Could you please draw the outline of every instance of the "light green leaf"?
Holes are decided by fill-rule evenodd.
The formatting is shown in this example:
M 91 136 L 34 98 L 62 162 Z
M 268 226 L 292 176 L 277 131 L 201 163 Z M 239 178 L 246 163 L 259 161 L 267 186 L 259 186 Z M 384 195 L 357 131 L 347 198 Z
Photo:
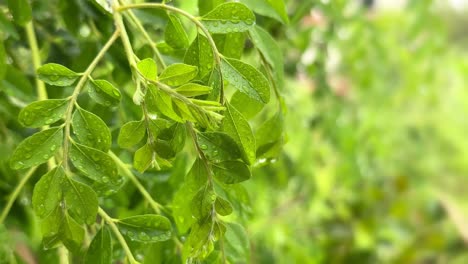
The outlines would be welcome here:
M 8 7 L 12 14 L 15 22 L 19 25 L 24 26 L 32 19 L 32 12 L 31 7 L 28 0 L 8 0 L 7 3 L 8 3 Z
M 175 121 L 180 122 L 184 122 L 174 110 L 172 100 L 170 95 L 164 92 L 153 86 L 149 86 L 149 88 L 147 91 L 146 96 L 146 100 L 148 104 L 148 107 L 153 108 L 157 108 L 159 111 L 161 113 L 167 117 Z
M 129 148 L 137 144 L 144 138 L 146 131 L 146 127 L 144 121 L 130 121 L 122 126 L 117 140 L 120 147 L 125 148 Z
M 74 113 L 72 119 L 72 123 L 73 131 L 81 143 L 89 147 L 95 148 L 100 150 L 106 152 L 110 149 L 112 141 L 111 136 L 110 130 L 101 118 L 96 115 L 81 108 L 78 108 Z
M 230 105 L 239 111 L 245 119 L 250 119 L 257 115 L 263 108 L 265 105 L 251 98 L 245 94 L 239 91 L 236 91 L 232 96 L 230 101 Z
M 127 237 L 134 241 L 145 242 L 154 242 L 165 241 L 171 238 L 171 229 L 172 229 L 170 221 L 166 217 L 158 215 L 146 214 L 148 215 L 142 215 L 134 216 L 118 220 L 118 226 L 122 233 Z
M 286 10 L 286 6 L 283 0 L 241 0 L 239 1 L 245 4 L 251 9 L 255 12 L 261 15 L 273 18 L 284 24 L 288 24 L 289 20 L 288 15 Z
M 146 58 L 146 59 L 139 61 L 137 64 L 138 71 L 139 71 L 141 75 L 147 79 L 152 80 L 156 80 L 157 78 L 157 65 L 155 61 L 151 58 Z
M 171 86 L 178 86 L 186 83 L 190 81 L 196 77 L 198 73 L 198 70 L 196 66 L 180 63 L 174 63 L 166 68 L 159 77 L 160 82 L 164 83 Z
M 133 165 L 135 169 L 141 173 L 142 173 L 152 166 L 152 164 L 155 159 L 156 158 L 155 153 L 152 148 L 149 144 L 145 144 L 145 145 L 136 151 L 134 157 Z
M 190 258 L 199 259 L 203 259 L 207 257 L 213 251 L 214 247 L 212 237 L 212 233 L 214 225 L 213 221 L 209 218 L 208 220 L 204 221 L 200 221 L 193 224 L 191 231 L 184 245 L 182 257 L 183 263 L 188 263 L 187 259 Z
M 11 157 L 10 162 L 11 167 L 16 170 L 35 166 L 44 163 L 52 157 L 58 150 L 62 144 L 63 140 L 63 132 L 62 127 L 55 127 L 39 132 L 27 138 L 22 142 L 18 146 L 15 150 Z
M 61 241 L 71 252 L 78 253 L 80 250 L 83 242 L 84 236 L 84 229 L 72 218 L 64 211 L 63 211 L 59 205 L 49 216 L 47 216 L 41 224 L 41 227 L 43 235 L 43 244 L 45 249 L 50 249 L 58 246 Z
M 184 58 L 184 63 L 195 66 L 199 69 L 197 78 L 201 79 L 208 75 L 212 71 L 213 67 L 213 52 L 209 43 L 206 37 L 200 34 L 199 33 L 195 39 L 188 48 Z
M 69 210 L 78 221 L 81 224 L 85 223 L 91 225 L 96 221 L 96 217 L 98 209 L 98 201 L 97 194 L 89 186 L 66 177 L 63 183 L 63 190 L 65 202 Z
M 169 18 L 164 34 L 164 38 L 166 43 L 170 46 L 175 49 L 185 49 L 188 47 L 189 43 L 188 37 L 186 32 L 182 24 L 177 16 L 173 14 L 168 14 L 168 18 Z
M 217 213 L 223 216 L 225 216 L 230 215 L 233 211 L 232 205 L 231 205 L 229 201 L 225 200 L 220 197 L 217 197 L 215 204 L 215 208 Z
M 68 105 L 68 99 L 49 99 L 47 100 L 37 101 L 30 104 L 21 110 L 18 117 L 20 124 L 26 127 L 40 127 L 45 125 L 49 125 L 61 119 L 64 115 L 67 109 Z
M 239 32 L 237 33 L 219 34 L 215 34 L 213 37 L 219 52 L 225 56 L 231 58 L 240 59 L 243 53 L 246 36 L 245 32 Z
M 198 84 L 194 83 L 189 83 L 185 84 L 176 88 L 175 90 L 179 93 L 187 97 L 193 97 L 210 93 L 212 89 L 211 87 Z
M 226 232 L 224 236 L 225 242 L 225 250 L 227 259 L 232 263 L 244 263 L 248 262 L 249 258 L 250 246 L 249 240 L 247 234 L 245 230 L 241 225 L 234 223 L 226 223 Z
M 59 64 L 53 63 L 49 63 L 44 65 L 37 69 L 37 74 L 38 78 L 47 83 L 52 85 L 59 86 L 69 86 L 73 84 L 77 80 L 80 75 L 64 66 Z
M 274 74 L 274 78 L 276 83 L 276 87 L 282 89 L 284 85 L 284 68 L 283 55 L 281 50 L 277 43 L 270 34 L 259 26 L 255 26 L 249 30 L 249 34 L 255 46 L 266 60 L 271 67 Z
M 202 22 L 208 30 L 212 33 L 217 33 L 222 34 L 236 32 L 243 32 L 248 30 L 255 22 L 255 16 L 249 8 L 243 4 L 235 2 L 228 2 L 230 3 L 225 3 L 218 6 L 213 10 L 201 18 Z
M 56 167 L 41 177 L 34 187 L 32 198 L 32 205 L 35 212 L 40 218 L 44 218 L 54 211 L 59 204 L 62 198 L 62 186 L 61 186 L 65 176 L 65 172 L 62 167 Z
M 96 234 L 91 242 L 84 259 L 84 264 L 112 264 L 112 238 L 110 232 L 106 226 L 103 226 Z
M 224 79 L 228 81 L 230 85 L 234 86 L 239 91 L 244 93 L 253 99 L 266 104 L 270 98 L 270 89 L 269 84 L 266 78 L 256 69 L 254 67 L 239 60 L 234 59 L 222 58 L 221 69 Z
M 223 131 L 227 133 L 236 142 L 239 147 L 241 151 L 243 160 L 248 164 L 252 164 L 255 162 L 255 158 L 256 144 L 254 135 L 248 121 L 244 118 L 240 112 L 228 103 L 226 101 L 226 111 L 224 112 L 224 116 L 222 126 Z
M 211 211 L 216 200 L 216 195 L 212 189 L 210 188 L 202 187 L 195 195 L 192 200 L 191 205 L 191 211 L 193 216 L 197 219 L 203 220 L 210 215 Z
M 88 91 L 89 96 L 96 102 L 102 105 L 107 106 L 114 106 L 119 104 L 121 99 L 121 95 L 120 91 L 116 88 L 109 82 L 105 80 L 95 80 L 87 83 Z
M 213 173 L 218 180 L 224 183 L 229 184 L 233 184 L 245 181 L 251 178 L 251 173 L 248 167 L 245 163 L 238 161 L 222 161 L 224 162 L 216 163 L 212 164 Z
M 200 148 L 208 159 L 217 162 L 228 160 L 234 160 L 240 157 L 240 152 L 238 147 L 235 141 L 227 134 L 219 132 L 204 132 L 197 134 L 197 141 Z
M 109 185 L 118 185 L 120 182 L 120 177 L 118 176 L 116 164 L 109 155 L 99 150 L 92 148 L 73 142 L 70 152 L 70 157 L 73 164 L 79 170 L 86 176 L 91 179 L 102 184 Z

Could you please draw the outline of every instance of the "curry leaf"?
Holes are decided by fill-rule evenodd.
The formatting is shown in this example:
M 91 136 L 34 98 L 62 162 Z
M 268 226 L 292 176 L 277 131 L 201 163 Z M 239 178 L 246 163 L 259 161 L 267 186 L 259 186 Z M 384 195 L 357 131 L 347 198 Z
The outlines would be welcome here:
M 84 259 L 84 264 L 112 264 L 112 238 L 110 232 L 106 226 L 103 226 L 96 234 L 91 242 Z
M 127 123 L 122 126 L 118 137 L 118 145 L 124 148 L 129 148 L 139 143 L 143 138 L 146 132 L 146 128 L 144 124 L 144 121 L 132 121 Z
M 36 214 L 41 218 L 44 218 L 54 211 L 59 204 L 62 197 L 62 186 L 61 186 L 65 176 L 65 172 L 62 167 L 56 167 L 44 175 L 43 175 L 34 188 L 32 199 L 32 205 Z
M 186 83 L 190 81 L 196 77 L 198 73 L 197 67 L 191 65 L 180 63 L 174 63 L 166 68 L 159 77 L 159 79 L 161 82 L 171 86 L 178 86 Z
M 245 163 L 238 161 L 224 161 L 219 163 L 213 164 L 213 172 L 216 178 L 221 182 L 228 184 L 232 184 L 242 182 L 247 180 L 251 177 L 251 173 L 248 167 Z
M 119 228 L 125 236 L 132 240 L 142 242 L 147 242 L 147 243 L 163 241 L 170 239 L 171 235 L 171 225 L 169 220 L 165 217 L 158 215 L 154 215 L 148 214 L 146 215 L 142 215 L 134 216 L 118 220 L 118 224 Z
M 121 95 L 120 91 L 116 88 L 109 82 L 105 80 L 93 80 L 87 83 L 88 91 L 89 96 L 96 102 L 102 105 L 107 106 L 114 106 L 120 103 Z
M 95 148 L 105 152 L 109 150 L 112 142 L 110 130 L 101 118 L 96 115 L 81 108 L 78 108 L 74 113 L 72 119 L 73 132 L 77 137 L 81 143 L 89 147 Z
M 25 127 L 40 127 L 45 125 L 49 125 L 61 119 L 64 115 L 67 109 L 68 104 L 68 100 L 64 99 L 49 99 L 47 100 L 37 101 L 30 104 L 22 109 L 18 117 L 18 121 Z
M 73 84 L 77 80 L 80 75 L 64 66 L 59 64 L 54 63 L 50 63 L 44 65 L 37 69 L 37 74 L 40 79 L 45 82 L 52 85 L 59 86 L 68 86 Z
M 156 80 L 157 78 L 157 66 L 156 62 L 152 59 L 150 58 L 146 58 L 146 59 L 139 61 L 137 64 L 138 71 L 139 71 L 141 75 L 147 79 L 152 80 Z
M 249 8 L 243 4 L 236 2 L 228 2 L 230 3 L 225 3 L 218 6 L 210 12 L 203 16 L 201 19 L 202 22 L 208 30 L 212 33 L 222 33 L 220 34 L 235 32 L 243 32 L 248 30 L 255 22 L 255 16 Z

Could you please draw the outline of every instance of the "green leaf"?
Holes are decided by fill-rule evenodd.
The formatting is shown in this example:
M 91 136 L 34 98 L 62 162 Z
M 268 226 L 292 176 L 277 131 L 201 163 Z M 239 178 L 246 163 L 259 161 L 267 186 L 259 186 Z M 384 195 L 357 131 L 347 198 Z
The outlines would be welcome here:
M 7 55 L 5 49 L 3 41 L 1 44 L 0 42 L 0 81 L 4 79 L 6 73 L 7 65 Z M 1 36 L 0 34 L 0 38 L 1 40 Z
M 255 135 L 257 143 L 257 150 L 256 152 L 258 157 L 268 158 L 272 157 L 276 157 L 279 153 L 280 149 L 279 147 L 283 145 L 283 128 L 284 124 L 282 112 L 277 112 L 275 115 L 263 123 L 258 129 Z
M 24 26 L 32 19 L 32 12 L 31 7 L 28 0 L 8 0 L 7 3 L 8 3 L 8 7 L 12 14 L 15 22 L 19 25 Z
M 96 234 L 91 242 L 84 259 L 84 264 L 112 264 L 112 240 L 110 232 L 106 226 L 103 226 Z
M 52 157 L 58 150 L 62 144 L 63 140 L 63 132 L 62 127 L 54 127 L 49 129 L 39 132 L 27 138 L 22 142 L 18 146 L 15 150 L 11 157 L 10 162 L 11 167 L 16 170 L 36 166 L 40 164 L 44 163 Z
M 237 33 L 219 34 L 215 34 L 213 37 L 219 52 L 225 56 L 231 58 L 240 59 L 243 53 L 246 36 L 245 32 L 239 32 Z
M 86 146 L 98 149 L 106 153 L 110 148 L 112 142 L 110 130 L 101 118 L 94 114 L 81 108 L 77 108 L 73 115 L 72 120 L 72 125 L 74 134 L 75 134 L 80 142 Z
M 197 78 L 201 79 L 208 75 L 212 71 L 213 67 L 214 58 L 213 57 L 213 52 L 209 43 L 206 37 L 200 34 L 199 33 L 187 50 L 184 59 L 184 63 L 191 65 L 196 66 L 199 70 Z
M 238 147 L 234 140 L 227 134 L 219 132 L 204 132 L 197 134 L 197 141 L 200 148 L 208 159 L 217 162 L 228 160 L 234 160 L 240 157 L 240 152 Z
M 266 104 L 270 98 L 270 89 L 269 84 L 266 78 L 256 69 L 254 67 L 239 60 L 226 58 L 222 58 L 221 69 L 224 79 L 228 81 L 230 85 L 234 86 L 238 90 L 244 93 L 253 99 Z
M 188 83 L 183 85 L 176 88 L 175 91 L 187 97 L 193 97 L 210 93 L 212 89 L 211 87 L 198 84 L 194 83 Z
M 70 157 L 73 164 L 79 170 L 86 176 L 91 179 L 102 184 L 109 185 L 118 185 L 120 182 L 120 177 L 118 176 L 116 164 L 109 155 L 99 150 L 92 148 L 73 142 L 70 152 Z
M 120 147 L 125 148 L 129 148 L 137 144 L 144 138 L 146 131 L 146 127 L 144 121 L 130 121 L 122 126 L 117 140 Z
M 156 80 L 157 78 L 157 65 L 155 61 L 151 58 L 147 58 L 143 60 L 142 60 L 137 63 L 137 66 L 138 70 L 143 77 L 150 80 Z
M 171 229 L 172 229 L 170 221 L 166 217 L 158 215 L 146 214 L 148 215 L 142 215 L 134 216 L 118 220 L 118 226 L 122 233 L 127 237 L 134 241 L 145 242 L 154 242 L 165 241 L 171 238 Z
M 154 108 L 158 109 L 160 113 L 161 113 L 167 117 L 177 122 L 184 122 L 174 110 L 172 100 L 170 95 L 162 91 L 155 87 L 150 85 L 146 95 L 146 100 L 150 108 Z
M 197 222 L 192 226 L 191 231 L 184 245 L 182 257 L 184 263 L 189 263 L 188 258 L 203 259 L 207 257 L 213 250 L 214 246 L 212 238 L 212 234 L 215 223 L 210 219 L 206 221 L 201 221 Z
M 189 43 L 188 37 L 186 32 L 182 24 L 177 16 L 173 14 L 168 14 L 168 18 L 169 18 L 164 34 L 164 38 L 166 43 L 170 46 L 175 49 L 185 49 L 188 47 Z
M 181 233 L 185 233 L 190 227 L 194 221 L 191 210 L 191 202 L 193 198 L 198 191 L 206 182 L 208 173 L 207 168 L 200 159 L 197 159 L 192 166 L 189 172 L 186 176 L 183 184 L 180 188 L 175 194 L 172 203 L 174 219 L 178 229 Z
M 2 40 L 6 39 L 11 36 L 13 39 L 17 40 L 20 38 L 19 37 L 18 33 L 13 24 L 14 23 L 11 23 L 10 19 L 8 19 L 4 13 L 5 12 L 0 12 L 0 38 L 4 39 Z
M 288 24 L 289 20 L 288 15 L 286 10 L 286 6 L 283 0 L 241 0 L 239 1 L 245 4 L 251 9 L 255 12 L 261 15 L 273 18 L 284 24 Z
M 64 115 L 67 109 L 68 105 L 68 99 L 49 99 L 47 100 L 37 101 L 30 104 L 21 110 L 18 117 L 20 124 L 26 127 L 40 127 L 45 125 L 49 125 L 61 119 Z
M 199 14 L 202 16 L 209 12 L 219 5 L 225 2 L 225 0 L 199 0 L 198 3 Z
M 255 22 L 255 16 L 249 8 L 243 4 L 235 2 L 228 2 L 230 3 L 225 3 L 218 6 L 213 10 L 201 18 L 201 21 L 205 26 L 211 33 L 217 33 L 222 34 L 236 32 L 243 32 L 248 30 Z
M 156 143 L 155 149 L 159 155 L 163 158 L 168 159 L 173 158 L 176 154 L 182 150 L 185 144 L 186 132 L 184 124 L 180 123 L 176 123 L 167 129 L 162 130 Z
M 227 222 L 226 225 L 226 232 L 224 236 L 225 242 L 225 248 L 226 256 L 230 263 L 247 263 L 249 259 L 250 245 L 249 240 L 247 234 L 245 230 L 241 225 L 235 223 L 231 223 Z
M 32 198 L 32 205 L 35 212 L 40 218 L 44 218 L 54 211 L 59 204 L 62 198 L 62 186 L 61 186 L 65 176 L 65 172 L 62 167 L 56 167 L 41 177 L 34 187 Z
M 284 65 L 282 52 L 280 48 L 277 43 L 270 34 L 259 26 L 255 26 L 249 30 L 249 34 L 255 46 L 266 60 L 271 67 L 274 74 L 274 78 L 276 83 L 276 87 L 282 89 L 284 85 Z
M 232 96 L 230 101 L 230 105 L 239 111 L 245 119 L 250 119 L 257 115 L 263 108 L 265 105 L 251 98 L 245 94 L 239 91 L 236 91 Z
M 228 103 L 226 101 L 226 111 L 224 112 L 224 116 L 222 126 L 223 131 L 227 133 L 235 142 L 239 147 L 241 151 L 243 160 L 248 164 L 252 164 L 255 162 L 255 158 L 256 144 L 254 135 L 248 121 L 244 118 L 240 112 Z
M 211 211 L 216 200 L 216 195 L 212 189 L 213 188 L 210 188 L 202 187 L 196 194 L 193 198 L 191 204 L 191 210 L 192 214 L 196 219 L 200 219 L 203 220 L 210 215 Z
M 69 210 L 78 221 L 81 224 L 85 223 L 91 225 L 96 221 L 96 217 L 98 209 L 98 201 L 97 194 L 89 186 L 66 177 L 63 183 L 63 189 L 65 202 Z
M 152 166 L 152 164 L 155 160 L 156 156 L 154 155 L 156 154 L 153 150 L 151 146 L 149 144 L 145 144 L 145 145 L 136 151 L 134 157 L 133 165 L 135 169 L 141 173 L 142 173 Z
M 229 184 L 233 184 L 245 181 L 251 177 L 251 173 L 248 167 L 245 163 L 238 161 L 222 161 L 224 162 L 216 163 L 212 164 L 212 169 L 215 176 L 218 180 L 224 183 Z
M 100 10 L 105 14 L 111 15 L 112 13 L 113 15 L 113 9 L 111 4 L 112 2 L 105 0 L 91 0 L 92 3 Z
M 174 63 L 166 68 L 159 77 L 160 82 L 164 83 L 171 86 L 178 86 L 186 83 L 190 81 L 196 77 L 198 73 L 197 67 L 191 65 L 180 63 Z
M 71 252 L 78 253 L 80 250 L 83 242 L 84 236 L 84 229 L 59 206 L 46 218 L 45 218 L 41 225 L 43 236 L 43 244 L 45 249 L 50 249 L 56 247 L 61 241 Z
M 220 197 L 217 197 L 215 204 L 215 208 L 217 213 L 223 216 L 225 216 L 230 215 L 233 211 L 232 205 L 231 205 L 229 201 L 225 200 Z
M 53 63 L 49 63 L 44 65 L 37 69 L 37 77 L 43 81 L 49 84 L 57 86 L 69 86 L 73 84 L 77 80 L 80 75 L 64 66 L 59 64 Z
M 121 95 L 120 91 L 116 88 L 109 82 L 105 80 L 95 80 L 87 83 L 88 91 L 89 96 L 96 102 L 102 105 L 107 106 L 114 106 L 119 104 L 121 99 Z

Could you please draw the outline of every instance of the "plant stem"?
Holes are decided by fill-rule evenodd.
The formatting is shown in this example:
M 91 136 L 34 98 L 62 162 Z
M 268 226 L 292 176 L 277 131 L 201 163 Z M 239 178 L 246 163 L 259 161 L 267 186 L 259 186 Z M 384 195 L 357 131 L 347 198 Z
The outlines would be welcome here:
M 143 3 L 139 4 L 130 4 L 116 7 L 116 11 L 123 11 L 133 9 L 138 9 L 153 8 L 162 9 L 177 13 L 186 17 L 198 27 L 204 34 L 208 40 L 212 50 L 214 59 L 214 63 L 220 67 L 221 67 L 221 56 L 217 48 L 215 43 L 208 30 L 196 17 L 185 11 L 175 7 L 164 4 L 158 3 Z M 220 101 L 223 105 L 224 97 L 224 89 L 221 89 Z M 221 71 L 219 71 L 220 76 L 222 81 L 223 79 Z M 220 82 L 223 83 L 223 81 Z
M 28 43 L 30 47 L 32 58 L 32 60 L 34 71 L 38 69 L 41 65 L 41 61 L 40 56 L 38 45 L 32 21 L 30 21 L 25 27 Z M 35 78 L 38 100 L 46 100 L 48 97 L 46 87 L 44 83 L 40 79 L 36 78 Z
M 64 169 L 68 171 L 68 161 L 69 143 L 70 131 L 71 119 L 74 107 L 81 90 L 85 85 L 88 78 L 95 68 L 99 62 L 104 56 L 107 51 L 115 41 L 120 34 L 119 30 L 116 30 L 100 51 L 91 63 L 83 74 L 74 90 L 74 91 L 69 102 L 65 117 L 65 129 L 63 151 L 63 159 Z
M 19 196 L 20 192 L 29 179 L 31 178 L 38 167 L 34 167 L 29 169 L 29 170 L 26 174 L 20 181 L 9 198 L 6 205 L 5 205 L 0 216 L 0 224 L 2 224 L 6 218 L 14 202 L 18 196 Z
M 109 216 L 100 206 L 98 209 L 98 213 L 107 223 L 110 227 L 116 237 L 124 250 L 131 264 L 139 264 L 139 262 L 135 260 L 134 256 L 125 240 L 118 228 L 114 222 L 114 219 Z
M 162 205 L 156 202 L 144 187 L 133 174 L 123 162 L 111 151 L 110 150 L 109 154 L 114 161 L 116 162 L 117 166 L 121 169 L 125 176 L 129 178 L 139 191 L 149 204 L 154 211 L 159 214 L 161 211 Z

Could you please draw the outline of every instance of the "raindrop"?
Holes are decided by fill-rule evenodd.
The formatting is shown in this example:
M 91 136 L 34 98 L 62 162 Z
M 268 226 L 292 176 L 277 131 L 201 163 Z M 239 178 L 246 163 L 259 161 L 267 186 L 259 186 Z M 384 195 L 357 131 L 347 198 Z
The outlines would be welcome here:
M 207 145 L 204 144 L 199 147 L 203 150 L 204 150 L 208 149 Z

